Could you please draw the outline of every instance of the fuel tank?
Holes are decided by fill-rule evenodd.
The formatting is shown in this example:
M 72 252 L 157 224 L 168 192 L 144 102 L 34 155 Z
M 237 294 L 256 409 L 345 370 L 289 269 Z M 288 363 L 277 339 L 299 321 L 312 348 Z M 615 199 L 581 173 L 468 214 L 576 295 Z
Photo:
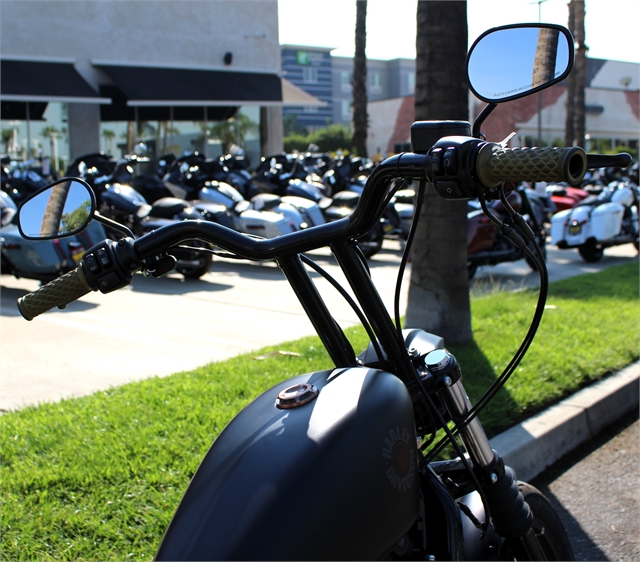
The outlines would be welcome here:
M 417 466 L 418 457 L 412 401 L 404 384 L 390 373 L 364 366 L 306 374 L 283 382 L 264 393 L 239 413 L 217 438 L 195 474 L 164 537 L 157 554 L 157 560 L 295 560 L 375 559 L 382 556 L 401 539 L 417 518 L 419 501 Z

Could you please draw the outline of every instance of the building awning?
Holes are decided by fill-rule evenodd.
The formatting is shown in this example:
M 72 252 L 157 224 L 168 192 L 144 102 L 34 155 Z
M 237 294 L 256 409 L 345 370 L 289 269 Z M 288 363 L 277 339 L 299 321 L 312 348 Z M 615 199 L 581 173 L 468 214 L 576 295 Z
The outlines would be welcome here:
M 127 99 L 126 105 L 133 107 L 224 107 L 228 108 L 244 105 L 275 106 L 291 105 L 316 106 L 326 104 L 274 73 L 268 73 L 233 71 L 197 68 L 180 68 L 164 66 L 126 65 L 97 61 L 92 61 L 93 65 L 103 71 Z
M 282 78 L 283 106 L 296 106 L 311 107 L 328 106 L 327 102 L 323 102 L 314 96 L 308 93 L 286 79 Z
M 107 104 L 111 103 L 110 99 L 101 97 L 84 79 L 76 70 L 72 61 L 21 60 L 3 57 L 0 66 L 0 99 L 4 102 L 29 102 L 44 103 L 53 102 Z
M 103 71 L 126 97 L 128 106 L 203 107 L 251 105 L 280 105 L 282 101 L 282 89 L 281 80 L 276 74 L 153 66 L 124 65 L 110 64 L 93 61 L 93 65 Z

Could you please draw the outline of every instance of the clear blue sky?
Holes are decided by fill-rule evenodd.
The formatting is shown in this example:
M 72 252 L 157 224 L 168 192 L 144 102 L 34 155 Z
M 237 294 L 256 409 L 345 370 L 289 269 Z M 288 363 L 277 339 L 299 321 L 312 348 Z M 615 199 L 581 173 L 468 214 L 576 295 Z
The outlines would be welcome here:
M 279 32 L 281 44 L 333 47 L 335 56 L 353 56 L 354 48 L 355 13 L 356 0 L 279 0 Z M 590 49 L 588 57 L 640 62 L 640 0 L 586 0 L 586 42 Z M 367 57 L 377 59 L 415 58 L 416 0 L 368 0 L 367 25 Z M 540 8 L 541 21 L 567 25 L 568 13 L 567 0 L 544 0 L 540 6 L 533 0 L 468 0 L 469 41 L 471 42 L 486 29 L 503 24 L 537 21 Z

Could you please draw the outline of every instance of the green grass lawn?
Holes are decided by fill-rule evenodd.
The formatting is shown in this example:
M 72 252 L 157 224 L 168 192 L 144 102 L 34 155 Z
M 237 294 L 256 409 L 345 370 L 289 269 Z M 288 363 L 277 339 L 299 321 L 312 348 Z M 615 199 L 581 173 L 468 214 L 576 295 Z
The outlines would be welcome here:
M 3 560 L 150 560 L 189 480 L 216 435 L 248 401 L 277 382 L 300 373 L 332 366 L 317 337 L 310 337 L 164 378 L 153 378 L 84 397 L 7 413 L 0 417 L 2 509 L 0 555 Z M 638 263 L 631 263 L 604 271 L 552 283 L 545 315 L 536 339 L 520 367 L 480 418 L 491 435 L 638 358 L 638 322 L 640 315 Z M 469 345 L 451 347 L 462 367 L 466 388 L 473 402 L 502 371 L 521 342 L 534 312 L 537 291 L 499 293 L 472 299 L 474 341 Z M 345 331 L 357 350 L 368 343 L 362 330 L 351 328 Z M 281 350 L 298 354 L 279 354 Z

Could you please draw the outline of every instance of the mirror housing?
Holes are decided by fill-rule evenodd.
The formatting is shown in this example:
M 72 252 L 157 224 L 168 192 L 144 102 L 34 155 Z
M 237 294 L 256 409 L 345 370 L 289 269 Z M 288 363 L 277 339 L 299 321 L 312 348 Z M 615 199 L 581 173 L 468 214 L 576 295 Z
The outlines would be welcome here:
M 86 228 L 93 217 L 96 209 L 96 201 L 94 193 L 87 183 L 77 178 L 63 178 L 36 193 L 23 202 L 18 211 L 18 227 L 22 237 L 29 240 L 44 240 L 70 236 L 77 234 Z
M 507 25 L 490 29 L 479 36 L 468 52 L 466 62 L 466 70 L 470 88 L 476 97 L 488 103 L 500 103 L 518 99 L 542 90 L 565 79 L 573 68 L 574 58 L 574 40 L 568 29 L 560 25 L 531 23 Z

